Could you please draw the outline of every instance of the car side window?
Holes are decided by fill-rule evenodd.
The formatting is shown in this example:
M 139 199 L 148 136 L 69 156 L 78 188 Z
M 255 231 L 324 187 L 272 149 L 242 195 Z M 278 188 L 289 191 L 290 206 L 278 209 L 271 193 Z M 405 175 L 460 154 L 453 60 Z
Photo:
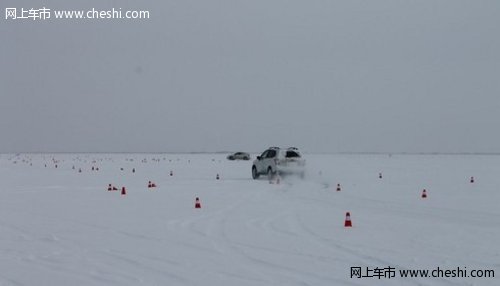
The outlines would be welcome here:
M 276 150 L 269 150 L 267 154 L 266 158 L 271 158 L 275 157 L 276 154 Z
M 263 152 L 260 157 L 262 158 L 266 158 L 266 157 L 268 154 L 269 150 L 267 150 Z

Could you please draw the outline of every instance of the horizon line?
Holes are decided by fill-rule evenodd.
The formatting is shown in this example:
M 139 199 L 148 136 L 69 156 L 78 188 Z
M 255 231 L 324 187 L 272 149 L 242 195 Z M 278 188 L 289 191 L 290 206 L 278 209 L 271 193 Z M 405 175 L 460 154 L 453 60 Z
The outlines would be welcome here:
M 36 151 L 28 151 L 24 152 L 0 152 L 0 155 L 9 155 L 32 154 L 223 154 L 234 153 L 235 151 L 161 151 L 153 151 L 149 152 L 141 151 L 132 152 L 128 151 L 114 151 L 110 152 L 104 151 L 84 151 L 79 152 L 63 151 L 56 152 Z M 350 151 L 328 152 L 316 152 L 300 151 L 305 154 L 321 154 L 344 155 L 500 155 L 500 152 L 387 152 L 359 151 Z M 250 153 L 261 153 L 262 151 L 256 152 L 247 152 Z

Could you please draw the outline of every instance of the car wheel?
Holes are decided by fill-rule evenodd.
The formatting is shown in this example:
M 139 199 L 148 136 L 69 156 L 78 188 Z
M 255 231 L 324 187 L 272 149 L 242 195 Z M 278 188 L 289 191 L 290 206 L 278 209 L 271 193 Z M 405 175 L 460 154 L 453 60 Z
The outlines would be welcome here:
M 254 179 L 258 179 L 259 177 L 259 173 L 258 173 L 256 168 L 254 165 L 252 168 L 252 178 Z

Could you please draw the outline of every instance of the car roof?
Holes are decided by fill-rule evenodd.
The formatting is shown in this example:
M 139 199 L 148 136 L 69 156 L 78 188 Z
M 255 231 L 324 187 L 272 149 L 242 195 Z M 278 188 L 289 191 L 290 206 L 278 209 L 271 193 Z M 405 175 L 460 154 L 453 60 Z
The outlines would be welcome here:
M 270 147 L 267 149 L 272 150 L 279 150 L 283 149 L 289 151 L 298 151 L 298 148 L 294 147 L 289 147 L 285 149 L 284 148 L 276 147 Z

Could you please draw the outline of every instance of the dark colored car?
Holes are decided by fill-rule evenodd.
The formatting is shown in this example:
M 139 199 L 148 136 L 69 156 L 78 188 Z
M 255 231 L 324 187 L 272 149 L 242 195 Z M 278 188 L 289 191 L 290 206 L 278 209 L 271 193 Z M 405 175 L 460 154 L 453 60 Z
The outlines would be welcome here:
M 227 159 L 230 160 L 250 160 L 250 155 L 248 153 L 244 152 L 237 152 L 232 154 L 231 154 L 227 156 Z

